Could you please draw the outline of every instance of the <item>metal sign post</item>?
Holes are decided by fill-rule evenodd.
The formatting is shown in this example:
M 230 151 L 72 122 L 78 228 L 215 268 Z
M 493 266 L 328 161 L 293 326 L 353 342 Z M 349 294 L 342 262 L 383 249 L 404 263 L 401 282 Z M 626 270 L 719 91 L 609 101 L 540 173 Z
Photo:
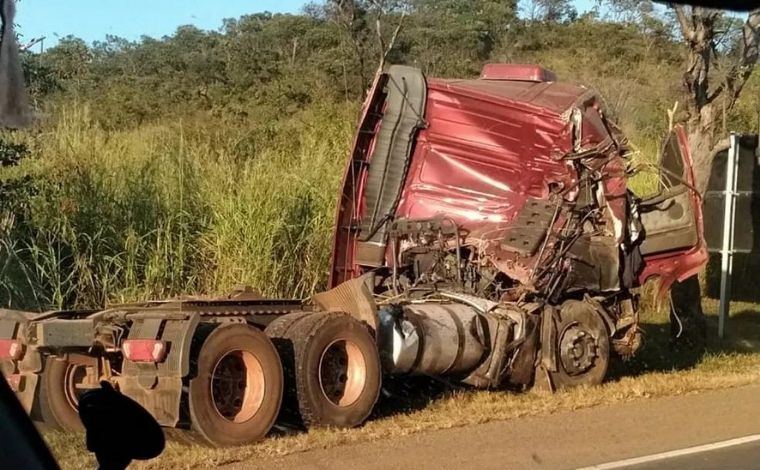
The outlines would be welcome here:
M 725 191 L 723 229 L 721 253 L 721 273 L 719 314 L 718 335 L 722 340 L 725 335 L 725 328 L 729 313 L 731 290 L 731 277 L 733 264 L 734 246 L 734 229 L 737 189 L 738 149 L 737 135 L 732 133 L 730 137 L 730 145 L 727 156 L 726 181 Z

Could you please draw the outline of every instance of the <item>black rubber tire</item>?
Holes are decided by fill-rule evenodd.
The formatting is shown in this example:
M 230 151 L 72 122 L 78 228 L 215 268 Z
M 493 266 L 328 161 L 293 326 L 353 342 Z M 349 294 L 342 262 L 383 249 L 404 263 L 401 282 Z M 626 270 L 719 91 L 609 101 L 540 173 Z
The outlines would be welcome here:
M 570 374 L 565 368 L 560 357 L 560 345 L 557 343 L 557 372 L 549 372 L 554 389 L 564 389 L 579 386 L 591 386 L 601 384 L 606 376 L 610 360 L 610 339 L 608 330 L 603 320 L 591 305 L 585 302 L 574 300 L 568 300 L 563 303 L 557 314 L 558 318 L 556 322 L 557 341 L 560 342 L 562 333 L 565 329 L 574 324 L 583 325 L 585 331 L 592 334 L 596 342 L 596 351 L 597 357 L 589 370 L 580 374 Z
M 66 396 L 67 376 L 72 363 L 67 360 L 54 357 L 47 357 L 43 371 L 40 375 L 37 396 L 33 408 L 33 414 L 49 427 L 56 429 L 73 432 L 83 431 L 84 429 L 78 413 L 78 408 L 70 403 Z
M 294 380 L 295 375 L 293 341 L 291 339 L 292 329 L 306 319 L 312 316 L 314 312 L 297 312 L 279 316 L 266 327 L 265 332 L 277 349 L 283 366 L 285 385 L 283 401 L 278 419 L 278 425 L 287 428 L 302 428 L 303 424 L 298 408 L 298 400 Z
M 313 312 L 297 312 L 283 315 L 274 320 L 266 327 L 265 332 L 269 338 L 278 338 L 285 337 L 292 328 L 299 322 L 313 315 Z
M 263 332 L 247 324 L 235 324 L 216 328 L 206 337 L 198 354 L 197 367 L 197 375 L 189 381 L 188 402 L 192 430 L 212 446 L 232 446 L 250 443 L 261 439 L 270 431 L 278 415 L 282 400 L 283 390 L 283 373 L 280 359 L 275 348 Z M 264 387 L 259 404 L 253 406 L 253 415 L 240 422 L 236 422 L 223 416 L 215 404 L 212 388 L 214 372 L 223 359 L 237 352 L 247 353 L 257 361 Z
M 378 399 L 382 380 L 381 364 L 376 344 L 366 325 L 343 313 L 313 313 L 308 315 L 279 320 L 270 325 L 266 331 L 280 351 L 286 373 L 286 401 L 290 403 L 296 402 L 303 425 L 308 428 L 325 426 L 348 428 L 360 425 L 369 417 Z M 323 389 L 320 371 L 325 354 L 333 345 L 350 344 L 355 358 L 359 358 L 362 365 L 358 369 L 362 379 L 354 387 L 356 398 L 345 404 L 339 404 L 327 397 Z

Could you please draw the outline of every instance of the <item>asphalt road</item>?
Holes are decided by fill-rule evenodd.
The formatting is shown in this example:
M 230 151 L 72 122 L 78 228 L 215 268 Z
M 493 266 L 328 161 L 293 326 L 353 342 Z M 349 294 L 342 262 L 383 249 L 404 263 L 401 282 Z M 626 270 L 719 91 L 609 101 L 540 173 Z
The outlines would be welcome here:
M 727 470 L 747 470 L 760 468 L 760 440 L 755 442 L 718 449 L 704 451 L 676 457 L 655 460 L 647 463 L 619 468 L 629 470 L 712 470 L 716 469 Z
M 276 459 L 246 462 L 233 465 L 226 468 L 353 469 L 425 469 L 454 468 L 499 469 L 576 469 L 580 468 L 646 470 L 699 469 L 760 469 L 760 440 L 712 450 L 665 458 L 656 455 L 751 436 L 760 437 L 760 386 L 745 387 L 676 397 L 635 401 L 630 403 L 557 413 L 548 416 L 532 417 L 418 434 L 295 454 Z M 643 457 L 655 460 L 636 463 L 629 460 Z

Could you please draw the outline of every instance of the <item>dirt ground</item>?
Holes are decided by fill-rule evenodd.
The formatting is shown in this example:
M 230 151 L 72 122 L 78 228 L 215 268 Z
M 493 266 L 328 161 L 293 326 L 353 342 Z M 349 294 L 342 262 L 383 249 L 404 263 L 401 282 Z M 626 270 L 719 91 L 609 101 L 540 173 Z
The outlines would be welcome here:
M 491 469 L 570 469 L 760 433 L 760 385 L 633 402 L 627 404 L 561 412 L 547 416 L 531 417 L 417 434 L 409 436 L 304 452 L 273 459 L 243 462 L 223 467 L 228 470 L 256 468 L 323 469 L 409 469 L 468 468 Z

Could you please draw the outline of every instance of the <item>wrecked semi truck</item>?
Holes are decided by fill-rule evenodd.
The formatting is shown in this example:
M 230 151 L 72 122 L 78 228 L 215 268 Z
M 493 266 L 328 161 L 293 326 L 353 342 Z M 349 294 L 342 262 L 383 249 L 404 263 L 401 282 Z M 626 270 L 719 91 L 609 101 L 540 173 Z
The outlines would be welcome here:
M 377 401 L 383 376 L 422 375 L 446 377 L 478 388 L 519 390 L 538 385 L 553 389 L 603 382 L 612 353 L 628 358 L 642 345 L 636 288 L 651 277 L 659 277 L 661 290 L 700 271 L 706 260 L 699 195 L 694 188 L 690 157 L 683 131 L 676 128 L 664 142 L 659 168 L 660 191 L 643 199 L 631 192 L 627 183 L 631 175 L 626 140 L 606 112 L 601 97 L 584 87 L 558 81 L 552 72 L 532 65 L 487 64 L 478 79 L 452 80 L 426 78 L 416 67 L 393 66 L 377 76 L 364 105 L 338 200 L 328 289 L 306 301 L 263 299 L 245 289 L 214 299 L 190 298 L 112 306 L 99 311 L 57 311 L 40 314 L 6 311 L 0 315 L 0 364 L 7 379 L 31 415 L 63 429 L 78 429 L 77 401 L 80 394 L 106 380 L 150 411 L 162 426 L 191 430 L 212 445 L 236 445 L 261 439 L 273 425 L 282 409 L 297 411 L 303 425 L 351 427 L 366 421 Z

